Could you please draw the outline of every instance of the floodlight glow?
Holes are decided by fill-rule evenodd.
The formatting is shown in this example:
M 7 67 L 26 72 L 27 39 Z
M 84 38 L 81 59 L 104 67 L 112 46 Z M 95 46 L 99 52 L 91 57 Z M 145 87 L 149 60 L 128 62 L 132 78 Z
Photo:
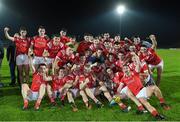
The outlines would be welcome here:
M 119 14 L 123 14 L 125 10 L 125 6 L 121 5 L 117 7 L 117 11 Z

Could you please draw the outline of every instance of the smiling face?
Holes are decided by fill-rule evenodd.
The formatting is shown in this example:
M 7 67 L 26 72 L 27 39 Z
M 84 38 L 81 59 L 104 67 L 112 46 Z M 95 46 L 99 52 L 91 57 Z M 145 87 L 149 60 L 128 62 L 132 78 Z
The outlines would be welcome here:
M 120 39 L 120 36 L 115 36 L 114 39 L 116 41 L 120 41 L 121 37 Z
M 147 52 L 147 48 L 145 47 L 141 47 L 140 50 L 141 53 L 146 53 Z
M 64 77 L 65 74 L 64 69 L 60 69 L 58 73 L 58 74 L 60 78 Z
M 66 31 L 61 30 L 60 33 L 61 36 L 66 36 L 67 32 L 66 34 Z
M 55 37 L 57 36 L 53 37 L 53 44 L 55 45 L 59 45 L 60 41 L 60 37 Z
M 109 75 L 113 74 L 113 72 L 109 67 L 106 71 L 108 75 Z
M 110 37 L 109 33 L 104 33 L 103 37 L 105 38 L 103 39 L 108 39 Z
M 67 48 L 66 49 L 66 55 L 70 55 L 69 56 L 73 54 L 73 50 L 69 47 Z
M 22 37 L 26 37 L 27 33 L 27 31 L 25 30 L 20 30 L 20 36 Z
M 96 46 L 97 45 L 100 43 L 99 39 L 94 39 L 93 42 Z
M 125 75 L 129 76 L 130 74 L 130 68 L 127 66 L 123 66 L 123 73 L 125 73 Z
M 118 53 L 118 58 L 119 60 L 123 60 L 124 56 L 122 53 Z
M 46 32 L 44 28 L 39 28 L 38 30 L 39 36 L 45 36 L 45 32 Z

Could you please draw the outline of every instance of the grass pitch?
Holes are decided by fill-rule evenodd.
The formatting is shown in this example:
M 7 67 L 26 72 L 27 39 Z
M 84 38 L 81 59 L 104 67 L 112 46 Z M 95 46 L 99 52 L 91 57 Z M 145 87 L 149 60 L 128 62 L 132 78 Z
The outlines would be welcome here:
M 93 103 L 93 107 L 91 110 L 87 110 L 84 105 L 80 99 L 76 99 L 75 102 L 77 103 L 79 111 L 77 112 L 72 112 L 70 105 L 66 103 L 65 106 L 60 108 L 60 102 L 58 107 L 52 108 L 50 107 L 49 102 L 47 98 L 43 99 L 41 107 L 39 111 L 35 111 L 33 108 L 34 106 L 34 102 L 30 102 L 30 109 L 26 111 L 22 111 L 23 102 L 22 97 L 20 93 L 20 89 L 17 87 L 9 87 L 8 85 L 10 82 L 10 74 L 7 60 L 5 58 L 3 61 L 2 67 L 0 72 L 2 76 L 1 80 L 6 86 L 0 89 L 0 121 L 8 121 L 6 120 L 13 121 L 13 120 L 20 121 L 18 120 L 25 121 L 31 121 L 31 120 L 35 121 L 42 120 L 47 121 L 51 121 L 55 120 L 56 121 L 60 120 L 69 121 L 84 121 L 88 120 L 97 121 L 117 121 L 121 120 L 126 121 L 130 120 L 131 121 L 135 121 L 139 120 L 142 121 L 146 120 L 150 121 L 155 119 L 148 113 L 141 115 L 136 115 L 136 108 L 134 104 L 129 100 L 125 102 L 132 107 L 131 111 L 129 113 L 125 113 L 121 112 L 118 106 L 114 106 L 111 109 L 105 99 L 103 102 L 105 104 L 104 108 L 98 109 Z M 162 78 L 160 87 L 167 103 L 171 105 L 171 110 L 167 111 L 164 110 L 160 107 L 159 102 L 154 96 L 149 100 L 152 105 L 157 108 L 159 112 L 166 116 L 167 120 L 172 120 L 170 121 L 179 120 L 180 122 L 180 50 L 166 50 L 162 49 L 158 50 L 158 54 L 163 58 L 164 62 L 164 70 Z

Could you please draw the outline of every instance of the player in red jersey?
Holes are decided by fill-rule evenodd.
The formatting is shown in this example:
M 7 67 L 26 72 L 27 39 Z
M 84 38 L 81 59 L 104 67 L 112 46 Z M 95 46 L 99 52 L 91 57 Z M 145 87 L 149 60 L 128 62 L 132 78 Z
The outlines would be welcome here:
M 155 42 L 153 42 L 153 44 L 151 48 L 147 48 L 147 47 L 146 45 L 142 45 L 141 48 L 139 56 L 141 60 L 142 60 L 146 61 L 148 65 L 150 68 L 151 69 L 152 69 L 156 68 L 157 70 L 157 78 L 156 85 L 159 86 L 160 84 L 161 76 L 163 69 L 163 61 L 157 54 L 154 49 L 155 49 L 156 45 L 155 46 Z M 154 41 L 154 40 L 153 38 L 152 41 Z
M 114 91 L 114 97 L 120 96 L 121 99 L 126 99 L 127 97 L 131 99 L 137 106 L 138 108 L 137 114 L 141 114 L 145 112 L 146 112 L 143 106 L 126 86 L 120 90 L 119 88 L 118 90 L 120 83 L 122 76 L 123 78 L 123 74 L 122 72 L 118 72 L 114 74 L 112 70 L 110 69 L 112 68 L 108 68 L 106 69 L 107 75 L 108 77 L 109 75 L 108 83 L 109 81 L 111 85 L 112 84 L 111 88 L 112 87 Z M 121 109 L 122 109 L 122 103 L 118 103 Z M 128 109 L 124 109 L 124 111 L 128 111 Z
M 49 84 L 47 87 L 48 96 L 49 96 L 51 103 L 53 106 L 56 105 L 55 98 L 60 98 L 60 100 L 64 106 L 64 99 L 67 94 L 68 101 L 71 105 L 72 108 L 74 112 L 78 111 L 77 107 L 75 103 L 71 92 L 68 90 L 72 85 L 74 79 L 70 76 L 65 76 L 65 68 L 61 67 L 59 70 L 58 75 L 53 75 L 52 78 L 52 83 L 51 87 Z
M 31 42 L 30 50 L 29 51 L 34 53 L 34 57 L 33 62 L 35 65 L 36 68 L 38 64 L 45 63 L 44 60 L 43 53 L 45 48 L 46 48 L 48 41 L 49 43 L 49 38 L 45 35 L 45 31 L 46 32 L 44 27 L 42 26 L 41 25 L 38 29 L 38 31 L 39 35 L 34 37 L 32 41 Z
M 29 81 L 29 66 L 28 51 L 30 44 L 30 39 L 26 37 L 27 33 L 27 30 L 25 28 L 21 27 L 19 32 L 20 34 L 20 36 L 11 37 L 8 32 L 9 30 L 10 29 L 6 27 L 5 29 L 4 27 L 4 31 L 5 35 L 7 38 L 8 39 L 14 42 L 16 46 L 16 62 L 18 69 L 19 73 L 19 77 L 20 83 L 23 83 L 24 81 L 24 74 L 25 72 L 25 77 L 27 84 Z
M 109 53 L 109 54 L 105 60 L 105 67 L 109 67 L 114 71 L 116 71 L 115 63 L 116 61 L 115 56 L 111 53 Z
M 96 83 L 96 80 L 94 76 L 92 75 L 90 65 L 88 64 L 86 64 L 85 68 L 84 66 L 84 71 L 79 77 L 79 83 L 80 95 L 82 96 L 83 100 L 87 107 L 88 105 L 87 100 L 88 102 L 88 97 L 89 97 L 95 102 L 98 107 L 102 107 L 103 105 L 94 95 L 95 91 L 95 87 L 94 87 Z
M 60 41 L 64 44 L 65 44 L 71 41 L 69 37 L 67 37 L 67 31 L 64 27 L 62 30 L 61 28 L 60 35 Z
M 91 52 L 96 52 L 98 48 L 103 48 L 103 46 L 100 42 L 98 38 L 94 38 L 93 40 L 93 44 L 91 44 L 89 48 L 91 48 L 89 49 L 93 51 Z
M 158 93 L 160 93 L 158 87 L 156 86 L 151 86 L 143 87 L 143 85 L 140 79 L 139 73 L 140 69 L 140 62 L 137 55 L 134 52 L 133 56 L 135 59 L 133 60 L 137 60 L 135 62 L 135 70 L 133 71 L 131 71 L 129 67 L 126 65 L 123 66 L 123 71 L 124 75 L 122 79 L 121 78 L 121 82 L 118 89 L 122 89 L 125 84 L 128 88 L 138 99 L 146 108 L 156 119 L 160 120 L 164 119 L 164 116 L 160 115 L 154 107 L 150 105 L 150 104 L 147 100 L 148 98 L 152 96 L 152 94 L 154 94 L 160 99 L 161 95 Z
M 141 45 L 141 40 L 139 36 L 134 36 L 133 38 L 132 36 L 133 44 L 136 48 L 137 51 L 140 51 Z
M 85 51 L 89 49 L 89 47 L 92 43 L 90 41 L 90 36 L 87 34 L 84 35 L 84 40 L 80 42 L 78 46 L 77 51 L 80 55 L 84 55 Z
M 113 52 L 112 42 L 111 42 L 107 40 L 106 39 L 103 43 L 103 48 L 104 46 L 103 50 L 103 54 L 106 56 L 108 56 L 108 54 Z
M 28 109 L 28 102 L 31 101 L 36 100 L 35 107 L 34 105 L 35 110 L 38 110 L 40 106 L 42 100 L 45 94 L 46 88 L 46 83 L 47 81 L 51 81 L 52 79 L 51 77 L 47 76 L 46 77 L 47 72 L 47 68 L 45 64 L 40 64 L 37 68 L 36 70 L 32 62 L 32 58 L 30 56 L 30 64 L 32 68 L 33 75 L 32 80 L 31 88 L 30 89 L 27 83 L 23 83 L 21 87 L 22 91 L 21 90 L 24 102 L 23 110 L 24 109 Z
M 59 37 L 56 35 L 54 35 L 53 39 L 49 42 L 47 43 L 47 47 L 45 49 L 43 53 L 43 55 L 45 58 L 46 56 L 45 61 L 49 68 L 52 66 L 52 62 L 53 62 L 56 56 L 59 51 L 64 50 L 65 47 L 63 43 L 61 42 L 60 41 L 60 37 Z
M 73 52 L 72 48 L 68 47 L 66 47 L 65 50 L 59 51 L 53 63 L 52 68 L 53 69 L 57 69 L 59 67 L 64 67 L 62 66 L 68 65 L 68 62 L 74 62 L 75 56 L 73 53 Z M 55 73 L 55 70 L 53 70 L 53 73 Z
M 153 78 L 151 74 L 150 73 L 148 66 L 145 61 L 141 61 L 140 64 L 140 76 L 141 80 L 145 87 L 152 86 L 156 86 Z M 169 110 L 170 108 L 165 102 L 165 101 L 160 89 L 158 87 L 156 88 L 157 90 L 157 94 L 159 94 L 155 96 L 159 99 L 161 107 L 162 107 L 166 110 Z M 133 57 L 133 62 L 136 63 L 136 61 Z

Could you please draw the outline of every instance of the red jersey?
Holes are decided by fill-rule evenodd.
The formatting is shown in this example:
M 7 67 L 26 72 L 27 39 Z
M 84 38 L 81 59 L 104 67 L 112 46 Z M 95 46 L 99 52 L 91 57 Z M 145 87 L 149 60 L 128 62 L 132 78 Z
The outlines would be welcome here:
M 96 52 L 98 48 L 104 49 L 103 45 L 101 44 L 96 45 L 92 44 L 91 44 L 89 48 L 91 48 L 89 49 L 93 51 L 91 52 Z
M 28 50 L 30 45 L 30 38 L 24 38 L 24 39 L 17 37 L 15 37 L 14 40 L 16 47 L 16 56 L 20 55 L 21 54 L 28 54 Z
M 74 80 L 72 81 L 75 81 L 76 77 L 80 75 L 80 72 L 74 72 L 68 76 L 70 77 Z M 77 84 L 75 84 L 74 88 L 80 89 L 79 88 L 79 78 Z
M 59 80 L 58 76 L 53 76 L 52 83 L 52 87 L 53 91 L 59 90 L 60 89 L 67 83 L 71 80 L 73 79 L 68 76 L 64 77 L 60 79 Z
M 65 44 L 71 41 L 70 40 L 67 36 L 61 36 L 61 37 L 60 41 Z
M 88 84 L 87 82 L 87 87 L 89 88 L 93 88 L 95 86 L 96 82 L 91 74 L 87 74 L 89 75 L 80 75 L 79 80 L 80 85 L 81 83 L 85 82 L 85 79 L 88 78 L 89 80 Z
M 48 38 L 46 37 L 35 36 L 31 43 L 31 45 L 33 45 L 35 57 L 36 56 L 42 57 L 42 55 L 44 51 L 44 50 L 46 47 L 48 42 Z
M 86 50 L 88 50 L 90 46 L 92 43 L 90 42 L 82 41 L 81 43 L 80 41 L 78 48 L 77 47 L 77 52 L 80 54 L 84 54 Z
M 117 68 L 121 70 L 122 70 L 124 62 L 125 61 L 119 60 L 118 59 L 115 63 L 115 66 L 119 67 Z
M 140 51 L 141 45 L 142 44 L 139 44 L 135 45 L 137 52 Z
M 60 44 L 56 45 L 53 44 L 53 40 L 52 40 L 48 43 L 47 44 L 46 50 L 49 52 L 49 58 L 55 58 L 57 54 L 60 50 L 63 50 L 65 46 L 64 45 L 64 44 L 60 42 Z
M 121 82 L 125 84 L 131 91 L 134 95 L 137 95 L 139 92 L 143 87 L 142 83 L 140 79 L 139 74 L 135 73 L 136 72 L 131 72 L 131 76 L 125 76 L 125 74 L 121 80 Z
M 40 88 L 41 84 L 45 84 L 46 83 L 43 79 L 43 76 L 40 74 L 36 72 L 33 74 L 33 75 L 31 87 L 31 90 L 34 92 L 38 92 Z
M 143 59 L 148 63 L 146 64 L 157 65 L 161 62 L 161 59 L 152 48 L 148 48 L 148 50 L 147 54 L 142 54 L 141 52 L 140 57 L 140 59 L 143 60 Z
M 111 68 L 114 72 L 115 70 L 115 59 L 112 60 L 114 61 L 109 61 L 108 59 L 106 60 L 105 61 L 105 66 Z
M 64 65 L 69 61 L 74 62 L 75 57 L 76 58 L 74 54 L 70 55 L 71 56 L 66 55 L 64 49 L 63 51 L 59 51 L 56 57 L 57 58 L 61 60 L 58 62 L 58 66 L 63 66 Z
M 119 84 L 124 74 L 123 72 L 118 72 L 116 73 L 115 74 L 115 75 L 113 79 L 113 82 L 117 84 Z

